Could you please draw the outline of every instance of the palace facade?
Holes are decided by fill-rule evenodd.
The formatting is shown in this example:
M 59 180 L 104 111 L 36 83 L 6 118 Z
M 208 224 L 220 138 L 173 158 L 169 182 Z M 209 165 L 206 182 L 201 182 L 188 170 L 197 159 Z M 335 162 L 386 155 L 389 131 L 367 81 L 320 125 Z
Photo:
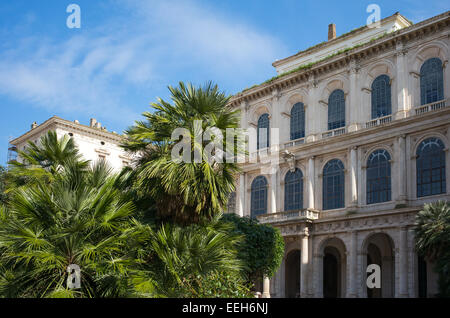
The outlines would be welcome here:
M 104 127 L 94 118 L 91 119 L 89 125 L 83 125 L 77 120 L 71 121 L 60 118 L 55 115 L 39 125 L 35 121 L 31 126 L 30 130 L 22 135 L 10 141 L 11 146 L 10 151 L 14 153 L 25 150 L 29 141 L 39 145 L 40 138 L 49 131 L 55 131 L 59 139 L 65 135 L 72 138 L 84 159 L 93 162 L 100 160 L 105 160 L 113 170 L 119 171 L 126 166 L 132 165 L 132 159 L 126 151 L 119 146 L 123 141 L 123 136 L 109 131 Z M 8 161 L 16 158 L 11 156 Z M 21 161 L 20 156 L 16 160 Z
M 382 20 L 378 28 L 363 27 L 336 38 L 334 25 L 329 25 L 329 40 L 295 55 L 273 63 L 279 75 L 267 82 L 239 93 L 232 98 L 229 106 L 242 110 L 241 128 L 268 128 L 270 132 L 267 140 L 259 133 L 258 148 L 251 156 L 280 159 L 243 164 L 231 210 L 242 216 L 256 217 L 261 222 L 279 228 L 285 240 L 285 253 L 281 267 L 274 277 L 263 281 L 263 297 L 430 297 L 437 293 L 437 277 L 429 260 L 419 257 L 414 250 L 414 228 L 415 216 L 425 203 L 450 199 L 450 109 L 449 105 L 450 87 L 449 47 L 450 37 L 450 13 L 447 12 L 414 25 L 398 13 Z M 381 266 L 381 288 L 370 289 L 366 287 L 367 267 L 370 263 Z M 264 169 L 273 162 L 277 162 L 275 169 Z

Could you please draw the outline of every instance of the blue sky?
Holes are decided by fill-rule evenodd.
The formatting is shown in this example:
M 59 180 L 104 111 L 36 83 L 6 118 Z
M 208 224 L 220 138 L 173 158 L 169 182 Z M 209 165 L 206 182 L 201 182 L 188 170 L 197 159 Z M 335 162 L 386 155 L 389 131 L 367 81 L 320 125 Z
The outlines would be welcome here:
M 0 164 L 6 163 L 8 139 L 26 132 L 34 120 L 40 123 L 54 115 L 86 124 L 94 116 L 109 130 L 121 132 L 139 118 L 143 111 L 149 110 L 149 103 L 159 97 L 168 98 L 167 87 L 184 80 L 199 85 L 211 79 L 228 93 L 233 94 L 276 75 L 271 63 L 327 39 L 327 25 L 335 22 L 338 36 L 365 24 L 367 18 L 366 7 L 373 2 L 381 6 L 381 16 L 386 17 L 398 11 L 415 23 L 449 10 L 448 0 L 346 1 L 296 0 L 208 0 L 144 0 L 140 1 L 130 0 L 1 0 L 0 7 Z M 68 29 L 66 8 L 73 2 L 81 7 L 81 29 Z

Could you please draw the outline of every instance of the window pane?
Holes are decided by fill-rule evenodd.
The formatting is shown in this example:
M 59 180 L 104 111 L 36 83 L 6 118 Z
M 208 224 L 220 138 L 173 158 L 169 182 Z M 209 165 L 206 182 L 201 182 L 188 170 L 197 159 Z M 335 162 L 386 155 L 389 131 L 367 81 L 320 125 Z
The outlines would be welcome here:
M 344 196 L 344 166 L 340 160 L 335 159 L 328 162 L 325 166 L 323 172 L 323 209 L 325 210 L 341 208 L 345 207 Z
M 391 200 L 391 184 L 390 155 L 386 150 L 381 149 L 375 151 L 371 153 L 368 159 L 367 165 L 366 178 L 366 182 L 367 204 L 379 203 L 389 201 Z
M 266 214 L 267 210 L 267 179 L 263 176 L 258 176 L 253 180 L 251 187 L 251 215 L 254 219 L 257 215 Z
M 432 137 L 425 140 L 420 144 L 417 150 L 416 170 L 417 176 L 417 197 L 421 197 L 425 196 L 445 193 L 446 191 L 445 182 L 446 184 L 445 175 L 445 155 L 443 142 L 440 139 Z
M 390 80 L 389 76 L 385 75 L 379 76 L 373 81 L 371 91 L 372 115 L 372 119 L 373 119 L 389 115 L 391 114 L 391 89 Z
M 290 136 L 291 140 L 302 138 L 305 136 L 305 115 L 304 104 L 302 103 L 298 103 L 293 106 L 291 111 L 290 126 L 290 132 L 291 130 Z
M 334 90 L 330 95 L 328 102 L 328 130 L 331 130 L 343 127 L 345 126 L 345 96 L 343 90 Z
M 269 116 L 266 112 L 266 114 L 261 115 L 258 121 L 257 138 L 257 149 L 261 149 L 269 147 L 269 134 L 270 128 L 269 130 L 270 124 L 269 120 Z
M 424 62 L 421 68 L 420 73 L 421 102 L 422 105 L 435 102 L 443 99 L 443 70 L 442 61 L 438 58 L 431 58 Z
M 299 210 L 303 208 L 303 177 L 302 172 L 298 169 L 296 169 L 295 172 L 287 172 L 285 179 L 285 211 L 295 210 Z

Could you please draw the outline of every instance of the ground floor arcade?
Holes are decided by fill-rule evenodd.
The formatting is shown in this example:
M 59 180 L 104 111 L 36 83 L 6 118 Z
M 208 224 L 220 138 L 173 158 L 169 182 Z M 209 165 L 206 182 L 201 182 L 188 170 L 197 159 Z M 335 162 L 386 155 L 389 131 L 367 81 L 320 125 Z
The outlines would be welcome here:
M 274 225 L 280 229 L 285 241 L 285 254 L 280 268 L 273 278 L 265 280 L 263 284 L 263 297 L 279 297 L 283 298 L 312 297 L 431 297 L 437 293 L 437 277 L 430 262 L 418 256 L 414 249 L 414 232 L 413 227 L 414 213 L 393 213 L 371 217 L 339 218 L 333 220 L 309 220 L 301 217 L 297 222 L 279 222 Z M 380 269 L 380 288 L 367 288 L 367 277 L 372 273 L 367 273 L 367 269 L 370 264 L 377 264 Z

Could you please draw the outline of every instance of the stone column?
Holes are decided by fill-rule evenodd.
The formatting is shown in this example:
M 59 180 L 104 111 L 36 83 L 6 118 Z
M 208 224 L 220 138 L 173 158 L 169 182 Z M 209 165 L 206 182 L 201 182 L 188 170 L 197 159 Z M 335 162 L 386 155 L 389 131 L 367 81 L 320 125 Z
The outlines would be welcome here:
M 244 174 L 240 174 L 239 181 L 239 186 L 238 205 L 238 213 L 240 217 L 243 217 L 244 215 L 244 211 L 245 193 L 245 176 Z
M 408 108 L 407 103 L 408 85 L 407 66 L 406 55 L 407 51 L 403 47 L 403 43 L 397 43 L 396 64 L 396 69 L 397 71 L 396 76 L 397 106 L 397 111 L 394 115 L 394 119 L 399 119 L 407 117 L 407 110 Z M 393 93 L 396 90 L 392 89 Z
M 315 176 L 314 165 L 314 157 L 310 157 L 308 161 L 308 176 L 307 180 L 308 194 L 308 204 L 307 208 L 309 209 L 313 209 L 315 208 L 314 197 L 314 180 Z
M 301 298 L 305 298 L 308 297 L 308 268 L 309 262 L 308 239 L 309 235 L 308 230 L 306 227 L 301 237 L 301 262 L 300 285 L 300 292 Z
M 401 297 L 408 297 L 408 250 L 407 246 L 408 242 L 407 237 L 407 228 L 403 226 L 400 230 L 399 251 L 399 295 Z
M 262 298 L 270 298 L 270 279 L 268 277 L 264 277 L 263 280 L 263 289 Z
M 357 147 L 352 147 L 350 150 L 350 177 L 351 191 L 350 206 L 356 207 L 358 203 L 357 184 L 357 155 L 356 150 L 357 152 Z
M 270 197 L 270 199 L 271 204 L 270 213 L 276 213 L 277 211 L 277 202 L 276 198 L 277 184 L 277 173 L 278 172 L 274 171 L 273 172 L 271 175 Z
M 406 139 L 404 134 L 398 137 L 396 145 L 396 152 L 398 156 L 398 161 L 396 165 L 397 169 L 397 187 L 398 195 L 396 199 L 397 204 L 405 204 L 407 196 L 406 193 L 406 164 L 407 166 L 406 157 Z
M 358 130 L 359 112 L 360 107 L 358 97 L 359 92 L 357 87 L 358 81 L 358 76 L 359 68 L 355 60 L 352 60 L 349 72 L 349 81 L 350 85 L 349 90 L 350 100 L 346 99 L 346 115 L 348 115 L 346 122 L 348 126 L 348 131 L 350 132 Z
M 323 298 L 323 259 L 324 255 L 320 253 L 314 254 L 314 256 L 315 260 L 314 261 L 314 282 L 313 282 L 315 286 L 314 291 L 314 297 L 317 298 Z
M 415 231 L 413 227 L 412 227 L 408 229 L 407 241 L 408 239 L 408 252 L 409 256 L 408 261 L 408 289 L 409 297 L 414 298 L 419 296 L 416 293 L 416 275 L 416 262 L 417 264 L 416 256 L 415 247 L 414 249 L 415 241 Z
M 318 83 L 313 77 L 308 84 L 309 96 L 308 101 L 309 105 L 306 105 L 305 112 L 306 119 L 305 124 L 306 125 L 305 130 L 305 140 L 308 144 L 308 142 L 312 142 L 318 139 L 317 135 L 320 129 L 318 121 L 315 118 L 317 107 L 316 103 L 319 99 L 317 87 Z
M 357 277 L 358 277 L 357 273 L 358 269 L 357 264 L 357 231 L 353 230 L 352 232 L 351 230 L 351 245 L 350 254 L 349 269 L 348 276 L 349 274 L 349 291 L 348 296 L 349 298 L 353 298 L 357 297 Z

